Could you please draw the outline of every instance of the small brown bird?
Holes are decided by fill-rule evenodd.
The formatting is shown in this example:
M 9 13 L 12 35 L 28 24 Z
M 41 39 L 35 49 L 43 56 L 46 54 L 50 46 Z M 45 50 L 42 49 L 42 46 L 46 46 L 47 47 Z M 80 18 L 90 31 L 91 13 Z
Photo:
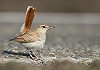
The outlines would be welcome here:
M 28 48 L 32 47 L 36 47 L 43 48 L 44 45 L 46 40 L 46 32 L 50 29 L 54 28 L 56 27 L 45 25 L 46 24 L 41 25 L 35 29 L 31 30 L 30 29 L 30 28 L 32 24 L 33 19 L 35 14 L 35 8 L 32 7 L 34 6 L 28 6 L 26 13 L 26 18 L 25 22 L 22 26 L 20 32 L 20 34 L 14 38 L 12 39 L 10 39 L 10 41 L 14 41 L 13 40 L 23 44 L 24 46 L 24 47 Z

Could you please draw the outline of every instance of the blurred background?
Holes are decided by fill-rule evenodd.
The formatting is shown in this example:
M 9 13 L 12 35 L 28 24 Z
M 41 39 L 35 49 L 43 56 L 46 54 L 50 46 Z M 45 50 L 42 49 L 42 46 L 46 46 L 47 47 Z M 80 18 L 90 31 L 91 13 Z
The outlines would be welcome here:
M 2 43 L 9 40 L 10 38 L 15 37 L 15 35 L 19 33 L 20 28 L 24 22 L 25 20 L 25 14 L 27 6 L 31 5 L 35 7 L 36 9 L 36 13 L 35 18 L 33 22 L 33 28 L 39 25 L 40 24 L 47 24 L 52 25 L 56 27 L 55 29 L 48 32 L 47 35 L 47 41 L 45 47 L 52 48 L 72 48 L 73 51 L 76 48 L 85 48 L 85 50 L 90 48 L 90 50 L 95 48 L 96 54 L 95 56 L 99 58 L 100 58 L 100 52 L 97 52 L 97 50 L 100 51 L 100 13 L 100 0 L 0 0 L 0 44 L 2 47 Z M 67 62 L 58 62 L 54 63 L 54 67 L 52 64 L 47 66 L 41 69 L 47 70 L 45 69 L 47 68 L 50 70 L 62 70 L 60 69 L 67 70 L 80 70 L 81 68 L 79 64 L 75 65 Z M 99 70 L 100 68 L 98 65 L 100 63 L 94 62 L 95 63 L 91 65 L 88 70 Z M 93 68 L 92 68 L 96 63 L 97 67 Z M 1 64 L 1 70 L 4 70 L 2 66 Z M 8 67 L 10 67 L 9 65 L 13 66 L 12 65 L 8 63 Z M 19 67 L 20 70 L 22 70 L 23 69 Z M 86 70 L 82 67 L 83 69 L 81 70 Z M 56 67 L 60 67 L 61 68 L 56 68 Z M 68 67 L 69 67 L 69 69 L 65 68 Z M 98 53 L 98 57 L 97 55 Z M 71 68 L 70 66 L 71 64 Z M 9 69 L 11 70 L 11 68 Z M 25 70 L 24 68 L 23 70 Z M 16 70 L 16 67 L 15 68 Z
M 100 1 L 98 0 L 93 0 L 89 1 L 85 0 L 54 0 L 56 1 L 48 0 L 41 0 L 43 1 L 39 0 L 27 0 L 29 1 L 23 0 L 24 1 L 16 0 L 9 0 L 11 1 L 7 0 L 0 0 L 0 11 L 5 12 L 25 12 L 26 11 L 26 7 L 29 5 L 34 5 L 32 6 L 36 7 L 37 11 L 40 12 L 63 12 L 67 13 L 68 12 L 73 12 L 73 13 L 77 12 L 75 13 L 80 12 L 78 13 L 83 12 L 83 13 L 86 12 L 98 12 L 99 14 L 100 10 Z
M 18 31 L 19 31 L 22 24 L 24 23 L 25 19 L 25 15 L 26 9 L 28 5 L 33 5 L 36 9 L 36 13 L 35 18 L 33 22 L 34 23 L 33 26 L 37 25 L 38 24 L 50 24 L 57 25 L 57 28 L 55 28 L 59 31 L 54 31 L 61 34 L 61 35 L 65 35 L 65 37 L 75 34 L 82 35 L 80 34 L 85 35 L 83 34 L 88 35 L 99 36 L 100 34 L 99 30 L 100 18 L 100 13 L 99 15 L 100 9 L 100 4 L 99 0 L 93 0 L 89 1 L 85 0 L 59 0 L 55 1 L 49 0 L 27 0 L 29 1 L 24 0 L 20 1 L 22 0 L 0 0 L 0 30 L 0 34 L 1 38 L 6 39 L 7 39 L 14 34 L 19 32 L 15 32 Z M 63 31 L 65 33 L 59 33 Z M 1 42 L 3 40 L 1 39 L 0 39 Z M 13 32 L 11 31 L 13 28 Z M 87 25 L 90 24 L 92 25 Z M 66 27 L 65 25 L 66 23 Z M 64 25 L 64 29 L 63 27 Z

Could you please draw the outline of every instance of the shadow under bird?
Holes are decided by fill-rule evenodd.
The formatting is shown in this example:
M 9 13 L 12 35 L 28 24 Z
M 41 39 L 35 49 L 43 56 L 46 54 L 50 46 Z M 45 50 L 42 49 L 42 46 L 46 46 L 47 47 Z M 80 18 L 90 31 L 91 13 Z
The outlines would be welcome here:
M 35 8 L 32 6 L 28 6 L 26 13 L 26 18 L 25 22 L 22 26 L 20 30 L 20 31 L 19 35 L 14 38 L 9 40 L 10 41 L 16 41 L 22 44 L 23 45 L 25 45 L 23 47 L 27 48 L 36 47 L 43 48 L 46 40 L 46 32 L 50 29 L 56 28 L 55 27 L 44 24 L 43 24 L 32 30 L 30 30 L 32 23 L 33 20 L 35 15 Z M 31 59 L 33 54 L 30 54 Z M 32 53 L 32 51 L 30 52 Z

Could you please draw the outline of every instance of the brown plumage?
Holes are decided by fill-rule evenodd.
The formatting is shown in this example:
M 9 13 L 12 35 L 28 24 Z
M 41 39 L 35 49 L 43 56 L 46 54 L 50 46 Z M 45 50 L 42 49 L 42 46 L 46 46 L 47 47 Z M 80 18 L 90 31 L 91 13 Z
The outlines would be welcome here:
M 41 25 L 33 30 L 30 30 L 32 23 L 33 20 L 35 15 L 35 8 L 32 7 L 34 6 L 28 6 L 26 13 L 26 19 L 24 24 L 22 25 L 19 35 L 14 38 L 9 40 L 10 41 L 16 41 L 24 45 L 23 47 L 29 48 L 32 47 L 36 47 L 43 48 L 46 40 L 46 32 L 50 29 L 55 28 L 53 26 L 43 25 L 45 24 Z M 37 56 L 33 53 L 31 52 L 33 51 L 29 52 L 30 58 L 33 59 L 34 59 L 34 55 L 37 59 Z
M 34 6 L 28 6 L 26 13 L 26 18 L 25 22 L 22 27 L 20 31 L 20 34 L 14 38 L 12 39 L 10 39 L 10 41 L 14 41 L 13 40 L 18 42 L 21 43 L 27 47 L 43 47 L 46 39 L 46 32 L 50 29 L 55 28 L 53 26 L 43 25 L 45 24 L 41 25 L 35 29 L 34 30 L 30 30 L 30 28 L 32 24 L 33 18 L 34 20 L 35 12 L 35 8 L 32 7 Z
M 34 20 L 35 12 L 35 8 L 32 7 L 34 6 L 28 6 L 26 13 L 26 17 L 25 24 L 23 31 L 20 33 L 22 34 L 26 32 L 30 31 L 30 28 L 32 24 L 33 18 Z

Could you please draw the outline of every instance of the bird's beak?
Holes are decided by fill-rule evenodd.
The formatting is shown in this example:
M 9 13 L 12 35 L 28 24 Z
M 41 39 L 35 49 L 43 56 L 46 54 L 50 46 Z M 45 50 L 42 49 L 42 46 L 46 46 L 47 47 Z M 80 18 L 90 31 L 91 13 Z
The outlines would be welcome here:
M 53 26 L 49 26 L 49 30 L 50 29 L 56 28 Z

